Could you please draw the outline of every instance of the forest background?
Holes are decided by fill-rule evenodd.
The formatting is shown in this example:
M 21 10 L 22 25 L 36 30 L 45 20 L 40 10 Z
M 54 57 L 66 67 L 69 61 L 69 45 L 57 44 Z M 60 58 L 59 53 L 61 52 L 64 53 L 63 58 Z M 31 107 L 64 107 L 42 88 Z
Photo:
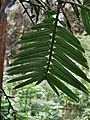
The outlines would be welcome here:
M 83 79 L 85 78 L 81 76 L 84 76 L 83 72 L 80 71 L 80 76 L 75 70 L 75 72 L 69 67 L 71 71 L 71 73 L 75 73 L 74 75 L 78 81 L 79 78 L 83 85 L 84 84 L 86 88 L 79 88 L 76 84 L 76 88 L 70 81 L 68 86 L 64 80 L 64 84 L 69 88 L 70 86 L 71 91 L 74 91 L 74 98 L 72 92 L 64 94 L 65 92 L 62 88 L 61 90 L 64 92 L 58 91 L 50 84 L 50 81 L 44 81 L 38 85 L 34 83 L 28 85 L 24 83 L 24 80 L 18 80 L 19 82 L 17 83 L 17 80 L 20 77 L 20 74 L 24 75 L 28 75 L 27 74 L 24 70 L 24 73 L 20 73 L 16 70 L 18 74 L 14 75 L 12 67 L 15 60 L 12 59 L 15 54 L 18 57 L 19 50 L 22 45 L 21 46 L 22 42 L 18 45 L 15 43 L 19 40 L 22 39 L 21 36 L 28 35 L 27 33 L 32 34 L 33 30 L 37 28 L 37 32 L 38 30 L 43 30 L 45 26 L 41 27 L 43 26 L 39 23 L 41 23 L 45 20 L 46 20 L 45 24 L 53 21 L 54 20 L 50 19 L 50 22 L 48 18 L 55 18 L 56 14 L 57 15 L 56 11 L 58 11 L 58 2 L 61 2 L 59 1 L 54 1 L 50 0 L 42 1 L 35 0 L 33 3 L 33 1 L 25 2 L 17 1 L 13 7 L 12 7 L 8 13 L 7 18 L 8 23 L 7 26 L 7 30 L 5 39 L 6 49 L 4 67 L 3 83 L 3 87 L 1 95 L 2 97 L 1 106 L 1 114 L 2 120 L 22 120 L 20 119 L 27 120 L 89 120 L 90 118 L 90 97 L 89 93 L 90 89 L 90 85 L 87 81 L 89 81 L 88 79 L 90 76 L 90 70 L 85 68 L 86 62 L 84 66 L 80 66 L 85 63 L 84 62 L 80 64 L 79 60 L 82 61 L 85 59 L 83 57 L 78 60 L 76 60 L 75 64 L 83 71 L 88 78 L 86 76 L 86 81 Z M 90 17 L 84 16 L 84 20 L 82 15 L 81 12 L 81 8 L 76 7 L 80 5 L 84 6 L 83 4 L 84 2 L 88 3 L 85 7 L 89 8 L 88 7 L 90 3 L 88 0 L 80 1 L 75 1 L 71 0 L 71 5 L 68 4 L 62 7 L 60 7 L 60 16 L 59 21 L 61 25 L 62 26 L 72 33 L 80 42 L 85 51 L 84 57 L 87 59 L 88 66 L 90 66 L 90 35 L 89 37 L 90 32 L 89 23 L 86 24 L 86 19 L 90 21 Z M 16 85 L 18 89 L 12 90 Z M 49 48 L 43 47 L 41 48 L 46 50 Z M 68 44 L 75 47 L 77 47 L 70 43 Z M 37 27 L 34 25 L 39 25 L 38 24 L 42 26 Z M 47 24 L 45 30 L 47 29 L 49 24 Z M 38 35 L 42 36 L 42 34 L 38 33 Z M 58 86 L 54 84 L 56 87 L 60 89 Z M 22 84 L 19 87 L 18 83 Z M 35 45 L 35 49 L 39 51 L 36 47 Z M 77 52 L 79 50 L 80 52 L 79 48 L 77 48 Z M 10 84 L 6 82 L 11 81 Z M 25 43 L 26 46 L 29 43 Z M 14 78 L 14 84 L 12 81 Z M 66 34 L 67 35 L 68 34 L 65 30 Z M 82 54 L 81 52 L 77 54 Z M 88 95 L 87 92 L 87 88 L 88 90 Z M 59 96 L 57 95 L 59 92 Z M 75 100 L 79 102 L 73 101 Z M 87 11 L 83 11 L 86 12 L 87 14 Z M 53 30 L 52 35 L 54 32 Z M 42 45 L 44 44 L 39 43 Z M 76 89 L 77 87 L 79 90 Z M 51 35 L 51 33 L 48 34 Z M 75 69 L 78 70 L 78 68 Z M 75 3 L 77 4 L 72 4 Z M 75 5 L 78 4 L 77 6 Z M 79 97 L 79 101 L 78 100 Z

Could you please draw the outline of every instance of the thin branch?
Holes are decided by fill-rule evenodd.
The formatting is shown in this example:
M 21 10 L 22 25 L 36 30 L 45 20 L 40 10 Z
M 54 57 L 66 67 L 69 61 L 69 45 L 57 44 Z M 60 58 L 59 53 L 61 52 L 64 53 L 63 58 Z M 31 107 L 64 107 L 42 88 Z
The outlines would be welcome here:
M 80 4 L 81 4 L 81 1 L 79 0 L 76 1 Z
M 45 3 L 41 0 L 35 0 L 37 4 L 38 3 L 39 4 L 46 10 L 45 6 L 42 4 Z
M 13 114 L 16 114 L 16 111 L 12 105 L 10 100 L 9 99 L 9 98 L 13 98 L 15 97 L 8 96 L 3 89 L 1 89 L 8 102 L 9 103 L 8 112 L 9 114 L 10 107 L 13 111 Z
M 66 20 L 68 28 L 69 29 L 71 33 L 73 33 L 71 29 L 71 26 L 66 14 L 63 9 L 64 8 L 61 9 L 64 16 Z
M 40 7 L 40 9 L 44 11 L 45 7 L 44 7 L 39 4 L 34 3 L 31 1 L 23 1 L 21 2 L 25 2 L 34 6 Z
M 50 1 L 46 0 L 47 5 L 50 6 L 49 2 Z M 50 7 L 47 8 L 50 10 Z
M 50 10 L 51 10 L 50 6 L 45 2 L 42 0 L 40 1 Z
M 28 11 L 27 10 L 27 9 L 24 5 L 22 1 L 23 0 L 19 0 L 21 4 L 24 9 L 24 12 L 27 13 L 28 16 L 32 23 L 33 25 L 34 23 Z

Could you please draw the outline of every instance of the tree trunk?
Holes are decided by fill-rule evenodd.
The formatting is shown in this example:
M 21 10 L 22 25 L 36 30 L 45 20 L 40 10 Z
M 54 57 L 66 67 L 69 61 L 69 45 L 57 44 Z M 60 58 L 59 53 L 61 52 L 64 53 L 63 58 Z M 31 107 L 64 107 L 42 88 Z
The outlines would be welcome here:
M 7 20 L 7 16 L 8 15 L 4 14 L 1 19 L 0 22 L 0 91 L 1 93 L 3 79 L 3 74 L 4 66 L 4 62 L 5 48 L 5 40 L 6 32 Z M 0 98 L 0 120 L 2 120 L 1 115 L 1 95 Z M 4 2 L 5 2 L 5 1 L 4 0 Z

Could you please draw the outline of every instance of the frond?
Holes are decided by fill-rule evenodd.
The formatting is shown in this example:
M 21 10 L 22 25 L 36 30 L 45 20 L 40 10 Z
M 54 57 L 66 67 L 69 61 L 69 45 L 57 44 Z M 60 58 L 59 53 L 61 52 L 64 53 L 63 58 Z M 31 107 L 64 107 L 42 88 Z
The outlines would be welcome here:
M 30 30 L 23 34 L 19 41 L 16 43 L 21 45 L 19 52 L 14 58 L 14 60 L 12 64 L 11 63 L 12 68 L 8 70 L 9 75 L 20 75 L 20 76 L 13 79 L 8 82 L 12 82 L 21 81 L 19 82 L 21 83 L 14 87 L 16 89 L 26 85 L 30 84 L 34 82 L 37 84 L 41 83 L 42 81 L 46 80 L 54 91 L 55 91 L 57 95 L 59 95 L 58 88 L 70 97 L 77 101 L 79 99 L 78 98 L 66 85 L 66 83 L 86 93 L 88 93 L 87 89 L 80 81 L 75 75 L 76 75 L 82 78 L 88 82 L 90 82 L 90 81 L 85 74 L 77 65 L 77 63 L 86 68 L 88 68 L 86 58 L 85 60 L 84 54 L 84 50 L 81 45 L 78 39 L 64 27 L 60 25 L 58 25 L 58 20 L 57 20 L 52 17 L 48 17 L 50 18 L 45 19 L 39 24 L 34 25 Z M 57 25 L 56 24 L 57 21 Z

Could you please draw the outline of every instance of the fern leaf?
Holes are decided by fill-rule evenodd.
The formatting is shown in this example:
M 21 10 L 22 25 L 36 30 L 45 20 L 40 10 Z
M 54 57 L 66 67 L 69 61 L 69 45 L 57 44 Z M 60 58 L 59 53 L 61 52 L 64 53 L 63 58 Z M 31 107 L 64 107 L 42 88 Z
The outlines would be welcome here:
M 86 93 L 88 93 L 88 91 L 86 87 L 82 84 L 78 78 L 73 75 L 79 76 L 88 82 L 90 82 L 86 75 L 76 64 L 77 63 L 86 68 L 88 68 L 87 62 L 83 54 L 84 54 L 84 50 L 81 45 L 78 39 L 66 29 L 64 27 L 57 24 L 58 23 L 58 19 L 53 19 L 53 17 L 51 17 L 46 19 L 45 19 L 40 23 L 36 25 L 33 26 L 30 30 L 23 34 L 19 41 L 18 40 L 17 44 L 21 44 L 21 47 L 19 48 L 19 52 L 13 59 L 13 64 L 12 62 L 11 67 L 8 71 L 8 74 L 13 75 L 19 74 L 20 76 L 13 79 L 7 82 L 15 82 L 19 81 L 20 82 L 17 86 L 13 87 L 16 89 L 32 83 L 34 82 L 37 84 L 45 80 L 47 80 L 47 81 L 51 87 L 56 93 L 58 96 L 59 94 L 58 89 L 62 91 L 66 94 L 73 99 L 77 101 L 79 99 L 78 98 L 70 88 L 69 89 L 67 85 L 66 87 L 66 83 Z

